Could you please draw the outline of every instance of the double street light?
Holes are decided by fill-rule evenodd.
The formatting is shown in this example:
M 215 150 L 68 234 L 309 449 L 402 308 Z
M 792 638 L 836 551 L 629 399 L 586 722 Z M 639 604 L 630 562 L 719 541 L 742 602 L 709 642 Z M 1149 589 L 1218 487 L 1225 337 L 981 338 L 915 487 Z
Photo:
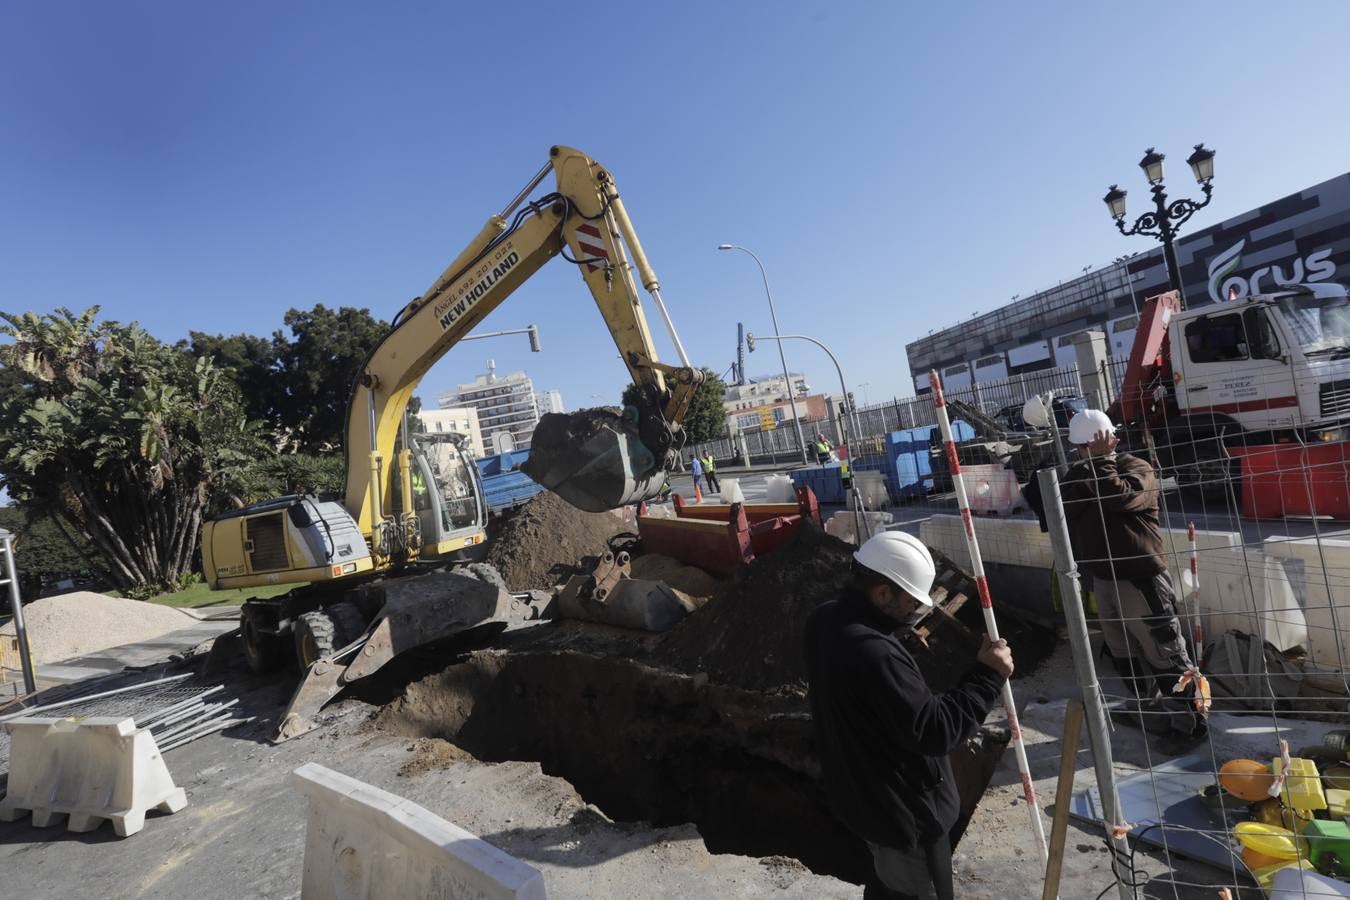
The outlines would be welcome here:
M 786 340 L 802 340 L 813 344 L 826 353 L 834 365 L 840 382 L 841 402 L 851 406 L 856 417 L 856 406 L 851 400 L 852 394 L 847 388 L 840 364 L 835 356 L 824 343 L 812 337 L 804 335 L 778 335 L 757 337 L 752 333 L 747 332 L 746 336 L 748 351 L 755 352 L 757 339 L 777 341 L 781 354 L 782 342 Z M 851 477 L 854 472 L 853 463 L 859 451 L 855 439 L 860 438 L 860 430 L 855 422 L 851 429 L 846 409 L 840 417 L 841 442 L 848 448 L 849 472 Z M 861 545 L 865 538 L 871 536 L 865 529 L 865 518 L 856 479 L 850 481 L 850 493 L 853 499 L 857 543 Z
M 1180 271 L 1174 248 L 1174 241 L 1180 227 L 1197 211 L 1209 204 L 1212 194 L 1213 164 L 1214 152 L 1197 143 L 1193 152 L 1186 160 L 1203 192 L 1204 200 L 1199 202 L 1184 198 L 1169 201 L 1163 183 L 1163 167 L 1164 155 L 1149 147 L 1139 164 L 1151 187 L 1155 209 L 1143 214 L 1127 229 L 1124 223 L 1126 215 L 1126 192 L 1113 183 L 1103 199 L 1119 230 L 1126 236 L 1141 234 L 1156 237 L 1163 244 L 1171 287 L 1179 293 L 1184 307 L 1185 298 Z
M 780 340 L 778 347 L 787 392 L 798 439 L 802 462 L 809 463 L 807 448 L 795 400 L 795 388 L 788 370 L 782 345 Z M 764 267 L 757 255 L 742 246 L 723 243 L 718 246 L 718 251 L 739 250 L 751 256 L 756 262 L 760 269 L 769 305 L 775 338 L 780 336 L 772 296 Z

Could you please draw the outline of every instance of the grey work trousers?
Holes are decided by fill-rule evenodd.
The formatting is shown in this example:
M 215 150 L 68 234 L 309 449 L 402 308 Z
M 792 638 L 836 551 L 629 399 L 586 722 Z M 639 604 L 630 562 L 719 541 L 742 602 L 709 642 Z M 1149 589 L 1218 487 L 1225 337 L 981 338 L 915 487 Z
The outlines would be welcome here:
M 1159 616 L 1139 587 L 1129 581 L 1115 581 L 1094 576 L 1093 591 L 1105 643 L 1116 659 L 1143 658 L 1157 673 L 1188 669 L 1191 662 L 1172 598 L 1166 597 L 1164 615 Z M 1164 579 L 1170 595 L 1170 579 L 1164 574 L 1157 577 Z

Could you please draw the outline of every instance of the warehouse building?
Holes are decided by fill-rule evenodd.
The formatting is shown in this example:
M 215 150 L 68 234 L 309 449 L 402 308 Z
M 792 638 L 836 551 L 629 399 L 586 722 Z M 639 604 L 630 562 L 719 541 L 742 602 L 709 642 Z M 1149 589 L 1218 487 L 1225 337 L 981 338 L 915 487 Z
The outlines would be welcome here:
M 1083 272 L 1054 286 L 910 342 L 905 347 L 917 394 L 929 391 L 927 372 L 936 367 L 948 389 L 959 390 L 978 382 L 1001 381 L 1018 375 L 1074 364 L 1073 336 L 1087 330 L 1104 330 L 1114 356 L 1128 356 L 1138 318 L 1138 309 L 1146 298 L 1169 289 L 1162 247 L 1155 242 L 1150 249 L 1096 270 Z M 1188 306 L 1220 302 L 1233 291 L 1239 296 L 1269 291 L 1282 283 L 1333 281 L 1350 284 L 1350 176 L 1350 172 L 1198 231 L 1183 235 L 1175 245 Z M 1146 238 L 1132 238 L 1121 247 L 1142 246 Z M 1113 228 L 1103 209 L 1102 228 Z

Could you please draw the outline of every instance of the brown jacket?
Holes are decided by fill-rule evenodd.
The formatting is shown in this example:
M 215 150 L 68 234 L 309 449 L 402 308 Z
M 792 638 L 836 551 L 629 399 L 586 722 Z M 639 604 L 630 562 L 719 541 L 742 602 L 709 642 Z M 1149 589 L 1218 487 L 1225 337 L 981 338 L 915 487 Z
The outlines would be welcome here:
M 1098 457 L 1085 460 L 1072 466 L 1063 479 L 1061 492 L 1075 557 L 1079 566 L 1097 577 L 1118 580 L 1146 579 L 1168 569 L 1159 524 L 1159 483 L 1152 466 L 1144 460 L 1122 452 L 1113 458 Z

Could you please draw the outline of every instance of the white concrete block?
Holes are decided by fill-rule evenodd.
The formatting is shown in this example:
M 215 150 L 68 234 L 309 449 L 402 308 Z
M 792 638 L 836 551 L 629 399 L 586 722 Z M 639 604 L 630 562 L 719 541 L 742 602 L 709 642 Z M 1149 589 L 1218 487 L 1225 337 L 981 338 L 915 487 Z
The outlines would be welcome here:
M 987 562 L 1048 569 L 1052 567 L 1053 555 L 1048 534 L 1041 532 L 1036 520 L 987 518 L 979 517 L 973 520 L 982 558 Z M 953 515 L 934 515 L 920 524 L 920 538 L 930 546 L 941 551 L 959 565 L 968 569 L 971 561 L 960 516 Z
M 132 718 L 94 717 L 81 720 L 31 717 L 3 723 L 11 738 L 8 792 L 0 803 L 0 821 L 14 821 L 30 812 L 34 826 L 46 827 L 59 815 L 67 815 L 69 832 L 93 831 L 105 819 L 111 821 L 116 834 L 122 838 L 141 830 L 148 810 L 172 813 L 186 807 L 185 791 L 176 787 L 149 731 L 136 729 Z
M 467 900 L 497 900 L 502 897 L 541 900 L 546 897 L 542 873 L 414 803 L 314 763 L 308 763 L 292 772 L 293 783 L 309 800 L 301 900 L 355 900 L 393 897 L 460 898 Z
M 1350 670 L 1350 537 L 1297 538 L 1273 536 L 1266 539 L 1264 549 L 1267 555 L 1280 562 L 1291 586 L 1293 596 L 1301 608 L 1308 624 L 1308 650 L 1311 661 L 1325 668 Z
M 1281 650 L 1308 645 L 1310 626 L 1280 563 L 1270 558 L 1258 548 L 1219 545 L 1198 552 L 1199 591 L 1193 596 L 1185 598 L 1181 604 L 1182 616 L 1198 615 L 1203 625 L 1206 642 L 1231 629 L 1259 635 Z M 1179 575 L 1174 572 L 1174 584 L 1180 585 Z

